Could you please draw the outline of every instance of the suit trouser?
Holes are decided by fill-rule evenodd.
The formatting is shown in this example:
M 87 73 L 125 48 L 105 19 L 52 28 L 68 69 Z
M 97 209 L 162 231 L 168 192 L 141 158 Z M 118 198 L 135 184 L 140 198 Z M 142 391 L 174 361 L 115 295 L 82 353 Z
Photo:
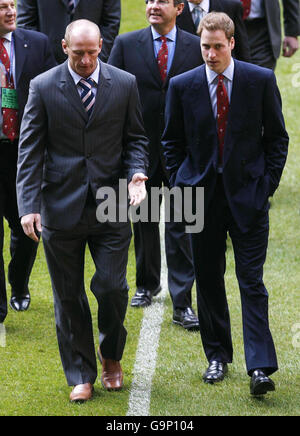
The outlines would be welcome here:
M 28 286 L 29 279 L 36 255 L 38 244 L 25 235 L 23 231 L 18 213 L 16 194 L 16 178 L 17 156 L 17 142 L 11 143 L 8 141 L 0 141 L 0 322 L 3 322 L 7 314 L 7 303 L 5 273 L 3 255 L 4 231 L 3 218 L 7 219 L 11 231 L 10 242 L 10 251 L 11 259 L 8 268 L 8 280 L 11 286 L 13 296 L 23 296 L 29 293 Z
M 191 305 L 191 291 L 194 281 L 194 273 L 189 236 L 185 232 L 185 224 L 181 222 L 175 222 L 171 218 L 170 222 L 165 222 L 165 245 L 166 259 L 168 271 L 168 285 L 174 308 L 185 308 Z M 159 224 L 158 222 L 151 222 L 150 218 L 148 222 L 138 222 L 133 224 L 136 261 L 136 284 L 137 288 L 143 288 L 149 290 L 154 290 L 160 285 L 161 265 L 161 254 Z M 146 184 L 148 194 L 147 197 L 149 217 L 151 216 L 151 209 L 155 206 L 151 205 L 151 188 L 161 188 L 163 185 L 168 188 L 169 184 L 166 177 L 162 176 L 161 168 Z M 171 217 L 172 218 L 174 207 L 174 199 L 171 195 L 170 201 Z M 162 197 L 160 197 L 160 202 L 162 201 Z
M 98 319 L 99 339 L 102 356 L 108 359 L 121 360 L 126 340 L 127 333 L 123 324 L 126 312 L 128 300 L 128 287 L 126 279 L 126 272 L 128 257 L 128 251 L 131 238 L 131 230 L 130 223 L 117 224 L 111 223 L 99 223 L 96 218 L 96 207 L 85 207 L 82 218 L 75 228 L 68 230 L 57 230 L 44 227 L 42 233 L 46 257 L 51 278 L 54 297 L 54 303 L 57 335 L 61 358 L 67 381 L 70 386 L 88 382 L 94 383 L 97 376 L 97 368 L 91 314 L 84 284 L 84 273 L 85 249 L 87 244 L 95 265 L 96 269 L 91 281 L 90 287 L 98 302 Z
M 263 267 L 266 256 L 269 226 L 268 211 L 262 211 L 258 213 L 256 221 L 251 229 L 246 234 L 240 231 L 233 218 L 226 199 L 223 186 L 222 177 L 218 175 L 218 181 L 215 194 L 209 209 L 205 217 L 204 230 L 200 233 L 191 235 L 197 287 L 198 311 L 201 335 L 204 348 L 208 361 L 216 360 L 228 363 L 232 362 L 233 353 L 229 312 L 226 295 L 224 277 L 226 266 L 225 256 L 227 231 L 229 231 L 234 251 L 236 271 L 241 297 L 244 343 L 246 363 L 248 373 L 258 368 L 265 369 L 266 373 L 270 374 L 277 370 L 277 359 L 268 321 L 268 294 L 263 282 Z

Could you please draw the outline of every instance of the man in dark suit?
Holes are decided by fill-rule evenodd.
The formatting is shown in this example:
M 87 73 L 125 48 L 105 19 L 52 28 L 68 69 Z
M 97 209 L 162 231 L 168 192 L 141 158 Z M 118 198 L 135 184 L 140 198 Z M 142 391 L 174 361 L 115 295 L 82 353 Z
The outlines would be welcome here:
M 277 60 L 280 56 L 282 43 L 281 16 L 279 0 L 240 0 L 244 5 L 244 15 L 245 23 L 249 40 L 252 63 L 275 70 Z M 283 56 L 290 57 L 298 50 L 298 39 L 300 22 L 299 19 L 299 0 L 282 0 L 284 24 Z
M 97 24 L 100 28 L 103 39 L 103 47 L 101 51 L 100 57 L 102 61 L 106 62 L 109 56 L 115 38 L 119 31 L 121 12 L 120 0 L 50 0 L 18 0 L 17 4 L 18 12 L 18 27 L 27 28 L 45 33 L 49 38 L 55 57 L 58 63 L 64 62 L 66 58 L 61 46 L 61 41 L 64 35 L 66 27 L 71 21 L 81 19 L 87 19 Z
M 149 217 L 154 206 L 151 202 L 151 188 L 159 188 L 163 185 L 169 187 L 167 175 L 162 158 L 161 137 L 164 126 L 164 118 L 165 96 L 170 78 L 200 65 L 202 61 L 199 38 L 176 28 L 176 17 L 182 12 L 183 4 L 181 0 L 159 1 L 148 0 L 146 6 L 146 15 L 151 27 L 117 36 L 109 61 L 110 64 L 136 75 L 141 100 L 143 116 L 146 132 L 150 140 L 149 158 L 150 162 L 147 185 L 149 208 Z M 191 291 L 194 281 L 194 273 L 191 259 L 190 242 L 182 224 L 171 221 L 165 223 L 165 247 L 168 271 L 168 283 L 174 310 L 173 321 L 187 329 L 193 329 L 198 328 L 198 320 L 191 307 Z M 159 223 L 150 221 L 146 222 L 139 221 L 133 224 L 136 260 L 136 279 L 137 291 L 131 302 L 132 307 L 144 307 L 151 304 L 152 297 L 160 291 L 161 260 Z M 165 77 L 161 77 L 158 64 L 159 54 L 162 47 L 161 36 L 166 38 L 167 53 L 166 72 Z
M 8 279 L 12 289 L 10 304 L 13 309 L 17 311 L 27 310 L 30 303 L 30 295 L 28 287 L 29 278 L 36 254 L 37 244 L 28 238 L 24 233 L 19 221 L 16 197 L 16 185 L 15 181 L 16 175 L 18 139 L 19 135 L 19 123 L 22 118 L 24 108 L 28 95 L 29 83 L 32 78 L 56 64 L 51 52 L 47 37 L 36 32 L 19 29 L 16 29 L 16 10 L 13 0 L 2 0 L 0 11 L 0 64 L 1 86 L 0 149 L 0 245 L 0 324 L 7 316 L 7 304 L 5 274 L 3 258 L 3 241 L 4 237 L 3 218 L 7 219 L 11 232 L 11 239 L 10 246 L 11 260 L 8 267 Z
M 229 231 L 235 256 L 236 270 L 241 296 L 245 353 L 247 370 L 251 378 L 251 394 L 258 395 L 276 389 L 269 375 L 277 370 L 276 354 L 268 322 L 268 294 L 263 282 L 263 267 L 266 257 L 269 224 L 268 215 L 269 204 L 267 199 L 276 192 L 287 156 L 288 139 L 281 108 L 281 99 L 273 71 L 232 59 L 231 54 L 234 44 L 234 24 L 225 13 L 209 13 L 200 24 L 202 54 L 206 64 L 171 80 L 166 103 L 166 127 L 163 138 L 167 168 L 171 174 L 171 184 L 175 186 L 192 186 L 197 196 L 197 187 L 204 187 L 204 230 L 191 235 L 197 289 L 200 330 L 203 344 L 209 365 L 203 377 L 205 382 L 212 383 L 223 380 L 233 356 L 229 314 L 224 283 L 226 240 Z
M 116 197 L 116 212 L 127 206 L 127 178 L 131 204 L 138 205 L 146 195 L 147 139 L 144 134 L 137 87 L 135 77 L 99 61 L 98 57 L 102 44 L 98 26 L 87 20 L 79 20 L 71 23 L 67 28 L 63 48 L 68 56 L 68 61 L 33 80 L 21 127 L 17 181 L 17 191 L 19 211 L 25 233 L 36 241 L 35 228 L 42 233 L 45 251 L 53 287 L 58 341 L 63 365 L 68 384 L 74 387 L 70 396 L 71 401 L 84 401 L 91 398 L 97 373 L 91 317 L 88 301 L 84 288 L 84 254 L 87 243 L 96 267 L 96 271 L 91 282 L 91 289 L 98 302 L 99 349 L 98 355 L 102 365 L 102 384 L 106 390 L 120 390 L 123 385 L 123 372 L 120 364 L 125 344 L 127 332 L 123 324 L 128 302 L 128 288 L 126 280 L 126 270 L 131 231 L 130 221 L 114 219 L 102 220 L 98 212 L 103 194 L 99 193 L 100 188 Z M 118 196 L 121 178 L 125 184 L 125 199 Z
M 226 13 L 233 21 L 235 25 L 235 47 L 232 55 L 237 59 L 248 62 L 251 60 L 250 51 L 245 25 L 243 19 L 243 8 L 239 0 L 184 0 L 184 9 L 181 15 L 177 16 L 177 25 L 184 30 L 196 35 L 200 21 L 206 14 L 213 11 Z

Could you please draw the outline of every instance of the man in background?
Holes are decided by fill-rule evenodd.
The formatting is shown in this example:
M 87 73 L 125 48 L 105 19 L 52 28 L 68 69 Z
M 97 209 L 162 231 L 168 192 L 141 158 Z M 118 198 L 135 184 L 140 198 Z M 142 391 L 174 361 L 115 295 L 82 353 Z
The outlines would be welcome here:
M 83 19 L 87 19 L 97 24 L 100 28 L 103 39 L 103 47 L 101 51 L 100 57 L 102 61 L 106 62 L 109 56 L 115 38 L 119 31 L 121 12 L 120 0 L 45 0 L 17 0 L 18 17 L 17 22 L 19 27 L 36 30 L 45 33 L 49 38 L 53 52 L 58 63 L 61 63 L 66 60 L 66 56 L 62 49 L 61 44 L 67 25 L 74 20 Z
M 184 3 L 180 0 L 147 0 L 146 5 L 146 16 L 150 26 L 144 29 L 124 34 L 117 37 L 109 60 L 110 64 L 136 75 L 141 100 L 143 116 L 146 132 L 150 140 L 148 181 L 146 183 L 148 194 L 148 214 L 151 218 L 151 211 L 154 207 L 151 203 L 151 188 L 169 187 L 168 176 L 162 156 L 161 137 L 164 127 L 165 96 L 167 91 L 170 78 L 174 76 L 199 66 L 202 62 L 199 38 L 176 27 L 176 18 L 182 13 Z M 188 330 L 197 329 L 199 325 L 198 320 L 192 308 L 191 291 L 194 281 L 194 273 L 191 257 L 190 242 L 183 223 L 175 223 L 171 217 L 170 222 L 165 222 L 165 249 L 168 272 L 168 285 L 173 304 L 173 322 Z M 137 289 L 130 306 L 137 307 L 144 307 L 150 305 L 153 297 L 160 292 L 161 258 L 159 223 L 150 220 L 146 222 L 139 221 L 133 225 L 136 261 L 136 283 Z M 170 207 L 174 208 L 172 195 Z
M 5 274 L 3 256 L 3 245 L 4 237 L 3 218 L 7 219 L 10 229 L 10 250 L 11 258 L 8 268 L 8 280 L 11 286 L 11 295 L 10 304 L 11 308 L 17 311 L 23 311 L 28 309 L 30 304 L 30 295 L 28 285 L 30 275 L 36 254 L 37 244 L 25 235 L 19 221 L 16 196 L 16 177 L 19 131 L 19 127 L 28 95 L 30 79 L 56 65 L 47 37 L 37 32 L 21 29 L 16 29 L 16 12 L 14 0 L 0 0 L 0 65 L 1 87 L 0 142 L 0 285 L 0 324 L 7 316 L 7 302 Z
M 284 24 L 284 37 L 282 45 L 281 16 L 280 5 L 278 0 L 241 0 L 244 7 L 244 12 L 243 17 L 246 27 L 249 40 L 252 63 L 275 70 L 277 60 L 280 55 L 282 46 L 282 52 L 284 57 L 291 57 L 298 49 L 298 39 L 300 22 L 299 21 L 299 0 L 282 0 Z
M 248 62 L 250 61 L 250 50 L 245 25 L 243 19 L 243 9 L 239 0 L 184 0 L 184 8 L 182 14 L 177 17 L 177 25 L 184 30 L 193 34 L 197 34 L 199 24 L 202 18 L 208 13 L 213 11 L 226 13 L 233 21 L 235 26 L 235 38 L 236 44 L 233 53 L 234 57 L 240 60 Z

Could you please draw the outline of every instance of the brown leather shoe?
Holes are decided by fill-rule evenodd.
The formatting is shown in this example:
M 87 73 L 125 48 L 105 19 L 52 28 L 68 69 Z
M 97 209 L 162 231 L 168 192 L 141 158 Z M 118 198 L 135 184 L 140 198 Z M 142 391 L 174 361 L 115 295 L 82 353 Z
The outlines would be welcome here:
M 87 383 L 83 384 L 75 385 L 70 395 L 70 400 L 71 402 L 75 402 L 86 401 L 92 398 L 93 392 L 93 385 L 90 383 Z
M 101 356 L 100 346 L 97 353 L 100 361 L 102 365 L 102 371 L 101 382 L 104 388 L 109 391 L 116 391 L 122 389 L 123 385 L 123 374 L 120 362 L 112 359 L 106 359 Z

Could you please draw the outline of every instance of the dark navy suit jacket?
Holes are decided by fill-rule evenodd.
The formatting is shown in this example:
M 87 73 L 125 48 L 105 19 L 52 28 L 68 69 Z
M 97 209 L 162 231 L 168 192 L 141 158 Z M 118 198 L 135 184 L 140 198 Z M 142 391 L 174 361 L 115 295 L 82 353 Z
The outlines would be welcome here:
M 224 147 L 223 181 L 228 202 L 235 219 L 242 231 L 247 231 L 253 223 L 258 212 L 268 208 L 268 197 L 273 195 L 278 186 L 287 156 L 288 139 L 281 108 L 281 99 L 274 74 L 271 70 L 235 60 L 235 67 L 228 122 Z M 211 104 L 205 69 L 204 65 L 170 80 L 166 104 L 166 126 L 163 138 L 164 153 L 167 167 L 171 174 L 170 184 L 177 186 L 203 186 L 205 190 L 205 211 L 213 195 L 217 178 L 218 156 L 218 140 L 216 123 Z

